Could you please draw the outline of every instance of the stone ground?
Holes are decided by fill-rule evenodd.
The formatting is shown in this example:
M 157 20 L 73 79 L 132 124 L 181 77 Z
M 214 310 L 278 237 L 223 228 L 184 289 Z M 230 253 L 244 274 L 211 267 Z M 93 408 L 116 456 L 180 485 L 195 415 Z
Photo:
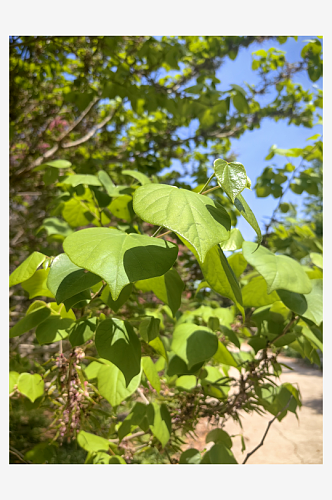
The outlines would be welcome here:
M 297 384 L 301 391 L 303 405 L 298 412 L 299 422 L 294 414 L 288 412 L 287 416 L 280 422 L 276 419 L 270 428 L 263 445 L 248 459 L 247 464 L 323 464 L 323 382 L 322 371 L 315 367 L 309 366 L 301 360 L 279 356 L 278 361 L 284 363 L 293 368 L 294 372 L 284 367 L 278 383 L 289 382 L 293 384 Z M 241 440 L 239 436 L 232 438 L 233 442 L 232 450 L 238 463 L 242 463 L 248 453 L 254 449 L 261 441 L 268 423 L 274 417 L 269 414 L 262 416 L 255 414 L 251 415 L 243 414 L 242 422 L 243 430 L 237 424 L 232 421 L 227 422 L 224 428 L 230 435 L 243 433 L 246 447 L 245 452 L 241 453 Z M 208 432 L 216 427 L 204 419 L 198 424 L 197 431 L 198 439 L 189 438 L 184 449 L 195 448 L 201 451 L 205 448 L 209 449 L 214 443 L 205 444 L 205 438 Z

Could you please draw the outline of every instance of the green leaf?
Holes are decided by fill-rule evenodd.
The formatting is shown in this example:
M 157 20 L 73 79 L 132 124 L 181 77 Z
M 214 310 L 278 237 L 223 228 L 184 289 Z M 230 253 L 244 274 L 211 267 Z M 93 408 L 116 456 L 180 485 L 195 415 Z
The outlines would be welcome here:
M 100 186 L 102 185 L 98 178 L 96 176 L 87 174 L 75 174 L 67 177 L 63 180 L 62 181 L 63 184 L 68 184 L 74 187 L 75 187 L 82 184 L 96 186 Z
M 318 327 L 323 320 L 323 279 L 315 279 L 311 281 L 312 287 L 312 291 L 306 295 L 292 292 L 285 290 L 279 290 L 277 291 L 280 298 L 285 305 L 297 314 L 306 318 L 314 322 Z
M 163 343 L 160 337 L 159 332 L 160 319 L 153 317 L 148 317 L 143 319 L 139 326 L 139 332 L 144 341 L 148 343 L 157 353 L 167 360 L 167 354 Z
M 101 278 L 93 273 L 87 272 L 83 269 L 77 266 L 71 261 L 65 253 L 59 255 L 54 259 L 50 269 L 47 281 L 47 285 L 56 298 L 58 304 L 91 287 L 102 281 Z
M 43 223 L 40 229 L 45 229 L 47 232 L 48 236 L 56 235 L 60 235 L 64 237 L 65 237 L 72 233 L 73 231 L 70 227 L 68 223 L 59 219 L 55 217 L 50 217 L 52 218 L 48 218 L 44 219 Z
M 107 365 L 102 365 L 99 369 L 97 374 L 98 384 L 98 389 L 100 393 L 113 407 L 118 405 L 128 397 L 134 393 L 140 384 L 141 377 L 141 373 L 140 373 L 132 379 L 128 386 L 126 384 L 125 378 L 122 372 L 113 364 L 109 362 Z
M 50 269 L 42 269 L 35 272 L 33 276 L 29 279 L 21 283 L 22 288 L 29 293 L 29 299 L 39 296 L 54 298 L 53 293 L 49 290 L 47 286 L 47 282 L 48 276 Z
M 237 162 L 233 162 L 229 163 L 221 159 L 217 159 L 214 163 L 214 169 L 217 180 L 219 185 L 225 192 L 229 197 L 234 204 L 234 202 L 236 197 L 246 188 L 247 182 L 247 175 L 244 167 L 241 163 Z
M 238 365 L 232 355 L 228 350 L 224 344 L 222 342 L 218 341 L 217 348 L 217 350 L 213 357 L 218 363 L 224 364 L 230 366 L 237 367 Z
M 69 318 L 62 318 L 59 316 L 51 316 L 40 324 L 39 325 L 36 330 L 36 337 L 40 345 L 48 344 L 62 340 L 68 337 L 70 328 L 73 323 L 73 320 Z
M 153 434 L 161 443 L 163 448 L 165 447 L 170 438 L 171 433 L 172 429 L 171 424 L 171 418 L 168 410 L 165 404 L 160 405 L 155 402 L 147 405 L 147 416 L 150 428 Z
M 16 268 L 10 276 L 9 283 L 9 287 L 11 287 L 22 282 L 26 281 L 33 276 L 37 269 L 47 258 L 47 256 L 41 253 L 37 252 L 33 252 L 30 256 L 21 263 L 19 267 Z
M 179 375 L 190 375 L 194 374 L 199 371 L 202 367 L 204 362 L 199 363 L 194 365 L 191 369 L 189 369 L 186 363 L 179 356 L 175 354 L 174 356 L 174 353 L 170 359 L 169 364 L 167 370 L 167 374 L 168 376 Z
M 258 276 L 253 278 L 249 283 L 242 288 L 242 293 L 243 303 L 244 307 L 256 307 L 256 308 L 271 304 L 279 300 L 279 296 L 275 291 L 270 294 L 267 294 L 267 284 L 265 280 L 262 276 Z
M 118 218 L 126 221 L 130 223 L 132 220 L 134 214 L 133 213 L 130 205 L 132 201 L 132 196 L 126 195 L 125 194 L 119 196 L 112 201 L 108 207 L 112 214 Z
M 141 369 L 141 346 L 138 338 L 129 322 L 114 318 L 101 321 L 96 331 L 95 340 L 96 348 L 99 356 L 110 361 L 118 367 L 124 375 L 127 387 L 132 379 L 140 373 Z
M 209 366 L 205 366 L 205 371 L 208 373 L 201 377 L 201 384 L 206 394 L 219 399 L 224 399 L 229 391 L 228 385 L 222 380 L 224 376 L 216 367 L 207 365 Z
M 307 275 L 298 262 L 288 256 L 280 255 L 274 255 L 271 251 L 264 247 L 260 247 L 255 251 L 255 243 L 245 241 L 243 244 L 243 254 L 248 263 L 254 267 L 263 277 L 267 283 L 267 293 L 269 294 L 275 290 L 281 289 L 293 292 L 309 294 L 312 289 L 312 285 Z
M 38 444 L 32 449 L 25 453 L 25 458 L 34 464 L 43 464 L 52 463 L 56 458 L 57 453 L 56 452 L 56 446 L 47 441 Z
M 68 311 L 74 306 L 80 309 L 84 307 L 89 303 L 91 299 L 91 295 L 89 291 L 85 289 L 85 291 L 79 293 L 65 300 L 63 303 L 67 311 Z
M 242 245 L 244 240 L 241 233 L 238 228 L 233 228 L 230 233 L 230 237 L 227 241 L 220 244 L 220 248 L 221 247 L 223 251 L 232 251 L 240 249 L 242 249 Z
M 84 319 L 77 322 L 71 330 L 69 337 L 70 342 L 72 347 L 80 346 L 92 338 L 96 329 L 96 324 L 97 318 L 93 317 L 88 319 Z
M 176 270 L 172 269 L 160 277 L 154 278 L 147 280 L 135 282 L 135 287 L 145 292 L 152 291 L 161 300 L 169 306 L 174 317 L 181 304 L 181 296 L 185 286 Z
M 233 443 L 228 433 L 223 430 L 224 429 L 216 428 L 209 432 L 206 437 L 206 443 L 212 442 L 216 443 L 220 443 L 224 444 L 227 448 L 231 448 Z
M 143 357 L 142 360 L 142 364 L 143 370 L 147 378 L 151 384 L 151 385 L 157 392 L 159 394 L 161 386 L 160 383 L 160 379 L 154 363 L 150 357 Z
M 197 384 L 197 380 L 195 375 L 184 375 L 179 377 L 176 381 L 176 387 L 177 387 L 186 391 L 190 391 L 195 388 Z
M 247 262 L 243 256 L 242 252 L 241 252 L 234 254 L 227 258 L 228 262 L 234 273 L 237 278 L 238 279 L 245 270 L 247 266 Z
M 47 167 L 45 170 L 43 177 L 43 182 L 44 182 L 46 186 L 48 186 L 54 183 L 58 178 L 59 171 L 56 168 L 52 167 Z
M 229 448 L 222 443 L 217 443 L 210 449 L 209 453 L 210 463 L 213 464 L 237 464 L 237 462 L 233 454 Z
M 29 313 L 12 327 L 10 330 L 10 338 L 12 338 L 21 335 L 26 332 L 34 328 L 45 320 L 49 317 L 51 313 L 51 309 L 46 306 L 37 309 Z
M 99 436 L 86 432 L 81 430 L 77 436 L 77 441 L 79 445 L 85 450 L 89 452 L 108 451 L 110 444 L 108 440 Z
M 211 288 L 222 296 L 229 298 L 236 304 L 244 318 L 245 315 L 242 303 L 242 297 L 240 288 L 237 280 L 224 254 L 219 245 L 215 245 L 212 249 L 209 250 L 203 264 L 193 248 L 188 247 L 194 254 L 198 261 L 205 279 Z
M 175 328 L 171 347 L 174 352 L 187 364 L 189 369 L 200 362 L 209 360 L 216 352 L 218 348 L 218 340 L 214 333 L 208 328 L 188 323 L 183 323 Z
M 201 454 L 197 449 L 191 448 L 189 449 L 188 449 L 182 453 L 179 460 L 179 464 L 199 464 L 201 460 Z
M 66 238 L 63 245 L 65 252 L 73 263 L 96 274 L 106 281 L 110 288 L 113 300 L 117 300 L 122 290 L 127 284 L 165 274 L 174 263 L 177 256 L 177 246 L 167 241 L 136 234 L 127 234 L 115 229 L 105 228 L 89 228 L 75 233 Z
M 128 175 L 135 178 L 136 179 L 143 185 L 150 184 L 151 182 L 149 178 L 144 174 L 140 172 L 133 170 L 124 170 L 123 169 L 122 174 Z
M 241 113 L 248 114 L 250 111 L 247 99 L 246 98 L 242 93 L 238 92 L 236 94 L 232 96 L 233 103 L 235 108 Z
M 323 269 L 323 258 L 322 254 L 317 253 L 313 252 L 311 254 L 310 252 L 310 257 L 313 263 L 314 264 L 318 267 L 322 269 Z
M 111 179 L 107 172 L 101 170 L 100 172 L 99 170 L 97 175 L 99 180 L 105 189 L 109 196 L 113 196 L 115 185 L 113 181 Z
M 302 335 L 303 335 L 312 343 L 323 352 L 323 344 L 319 339 L 306 324 L 304 321 L 300 321 L 297 326 L 301 326 L 302 330 Z
M 131 432 L 131 428 L 139 426 L 146 415 L 147 406 L 144 403 L 136 402 L 131 412 L 125 419 L 119 428 L 118 433 L 119 439 L 121 442 L 123 438 Z
M 38 398 L 44 394 L 44 382 L 42 378 L 39 374 L 21 373 L 17 381 L 17 385 L 19 392 L 27 397 L 32 403 Z
M 64 160 L 53 160 L 55 161 L 50 161 L 42 164 L 34 168 L 33 171 L 38 171 L 43 170 L 46 166 L 57 168 L 59 169 L 64 168 L 68 168 L 72 166 L 71 162 Z
M 112 296 L 108 285 L 105 287 L 100 297 L 101 300 L 109 307 L 115 312 L 119 312 L 118 311 L 122 306 L 129 298 L 131 294 L 133 288 L 133 284 L 129 283 L 131 284 L 126 285 L 121 292 L 117 300 L 115 302 L 112 298 Z
M 17 385 L 17 382 L 20 375 L 18 372 L 14 371 L 10 371 L 9 374 L 9 395 L 14 389 L 15 385 Z
M 239 194 L 235 199 L 234 204 L 237 209 L 240 213 L 247 221 L 255 231 L 258 237 L 258 244 L 260 245 L 262 238 L 261 232 L 255 216 L 251 210 L 249 206 L 241 194 Z
M 159 225 L 173 231 L 194 247 L 200 259 L 204 261 L 207 253 L 214 245 L 229 238 L 230 223 L 230 219 L 227 213 L 220 205 L 216 205 L 210 198 L 184 189 L 179 189 L 173 186 L 159 184 L 151 184 L 140 187 L 135 191 L 133 204 L 134 210 L 143 220 L 152 224 Z

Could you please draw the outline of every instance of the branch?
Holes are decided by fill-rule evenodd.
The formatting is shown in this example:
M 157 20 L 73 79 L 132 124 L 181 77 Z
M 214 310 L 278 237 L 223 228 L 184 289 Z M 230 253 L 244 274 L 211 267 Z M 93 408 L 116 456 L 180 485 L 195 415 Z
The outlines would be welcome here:
M 271 421 L 269 421 L 268 425 L 261 441 L 257 447 L 249 453 L 247 455 L 245 459 L 242 464 L 245 464 L 251 455 L 257 451 L 263 444 L 269 430 L 269 429 L 274 421 L 276 420 L 281 413 L 287 409 L 293 397 L 293 395 L 292 394 L 288 402 L 285 406 L 285 407 L 280 410 Z

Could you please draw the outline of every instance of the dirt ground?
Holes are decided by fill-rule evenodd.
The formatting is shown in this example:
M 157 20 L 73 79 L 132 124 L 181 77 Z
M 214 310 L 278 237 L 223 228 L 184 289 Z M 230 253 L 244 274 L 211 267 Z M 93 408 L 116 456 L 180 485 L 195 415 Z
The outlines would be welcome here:
M 294 371 L 284 368 L 278 383 L 290 382 L 299 386 L 303 405 L 298 412 L 299 422 L 294 414 L 288 412 L 287 416 L 280 422 L 276 419 L 270 428 L 263 445 L 248 459 L 247 464 L 323 464 L 323 379 L 321 370 L 307 365 L 301 360 L 279 356 L 277 360 L 291 366 Z M 241 453 L 241 438 L 237 436 L 232 438 L 233 442 L 232 450 L 238 463 L 242 463 L 248 453 L 254 449 L 261 441 L 268 423 L 274 417 L 269 414 L 262 416 L 255 414 L 251 415 L 243 414 L 242 424 L 243 430 L 233 421 L 227 422 L 224 428 L 230 435 L 243 433 L 246 447 L 245 451 Z M 209 425 L 204 418 L 197 428 L 198 439 L 188 439 L 186 448 L 195 448 L 201 451 L 205 448 L 209 449 L 214 443 L 205 444 L 206 434 L 216 426 Z

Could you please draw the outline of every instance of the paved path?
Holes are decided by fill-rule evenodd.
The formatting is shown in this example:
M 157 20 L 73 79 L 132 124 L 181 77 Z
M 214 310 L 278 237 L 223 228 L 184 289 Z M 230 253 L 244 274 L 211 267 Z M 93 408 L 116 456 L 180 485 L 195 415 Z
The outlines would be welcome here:
M 302 397 L 303 407 L 298 411 L 299 422 L 294 414 L 288 412 L 287 416 L 280 422 L 275 420 L 269 430 L 263 446 L 259 449 L 248 459 L 247 464 L 323 464 L 323 416 L 322 412 L 323 384 L 322 370 L 304 364 L 302 360 L 293 359 L 279 356 L 277 361 L 284 362 L 295 370 L 293 371 L 284 368 L 278 383 L 290 382 L 299 386 Z M 250 415 L 244 414 L 242 419 L 243 431 L 237 424 L 232 421 L 226 423 L 225 430 L 231 435 L 243 432 L 247 451 L 241 453 L 241 440 L 239 436 L 233 438 L 233 446 L 232 450 L 238 463 L 242 463 L 247 453 L 254 449 L 261 441 L 268 423 L 274 417 L 269 414 L 262 416 L 256 414 Z M 200 450 L 211 447 L 213 443 L 205 444 L 205 435 L 216 426 L 210 426 L 204 418 L 197 428 L 198 440 L 189 439 L 186 448 L 194 447 Z

